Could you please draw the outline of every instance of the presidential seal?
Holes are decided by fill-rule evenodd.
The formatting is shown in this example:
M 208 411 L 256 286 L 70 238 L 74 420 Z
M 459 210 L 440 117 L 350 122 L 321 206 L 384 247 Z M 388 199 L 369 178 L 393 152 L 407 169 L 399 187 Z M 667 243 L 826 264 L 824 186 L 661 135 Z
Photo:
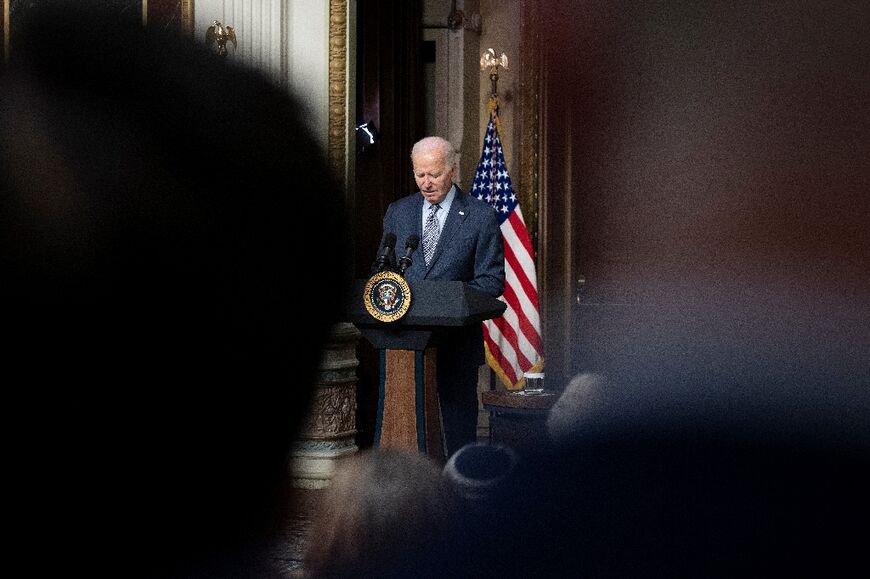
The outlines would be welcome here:
M 404 278 L 395 272 L 385 271 L 376 274 L 369 279 L 365 287 L 363 298 L 366 309 L 375 319 L 385 322 L 393 322 L 404 316 L 410 307 L 411 299 L 411 292 L 407 282 Z

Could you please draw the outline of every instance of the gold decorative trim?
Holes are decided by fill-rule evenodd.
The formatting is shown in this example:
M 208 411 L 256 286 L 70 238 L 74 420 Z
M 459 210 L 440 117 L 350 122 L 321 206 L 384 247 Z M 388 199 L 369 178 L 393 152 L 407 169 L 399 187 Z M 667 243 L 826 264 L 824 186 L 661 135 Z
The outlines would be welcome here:
M 539 234 L 540 150 L 541 72 L 540 62 L 541 48 L 540 28 L 537 24 L 540 18 L 538 1 L 526 0 L 523 4 L 520 65 L 521 133 L 519 192 L 520 201 L 525 212 L 524 217 L 536 254 L 539 250 L 538 241 Z
M 148 22 L 148 0 L 142 0 L 142 23 L 143 27 L 147 26 Z
M 328 115 L 328 162 L 334 174 L 339 177 L 342 186 L 346 188 L 349 184 L 347 177 L 347 64 L 348 0 L 330 0 L 329 11 Z
M 10 50 L 10 4 L 11 0 L 3 0 L 2 13 L 3 37 L 3 58 L 5 62 L 8 62 Z
M 187 36 L 192 37 L 194 33 L 194 0 L 181 0 L 181 25 L 182 33 Z
M 382 322 L 393 322 L 398 320 L 406 314 L 411 304 L 411 290 L 406 280 L 396 272 L 386 271 L 373 275 L 366 284 L 363 295 L 364 306 L 371 316 Z

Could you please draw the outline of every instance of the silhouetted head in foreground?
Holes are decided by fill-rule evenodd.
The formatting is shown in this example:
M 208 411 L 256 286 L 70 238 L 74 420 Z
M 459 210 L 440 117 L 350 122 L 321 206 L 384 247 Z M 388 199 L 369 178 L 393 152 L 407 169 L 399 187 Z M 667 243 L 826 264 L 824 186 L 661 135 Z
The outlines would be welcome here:
M 455 539 L 454 528 L 459 506 L 459 494 L 436 463 L 423 454 L 393 449 L 374 449 L 356 455 L 340 465 L 330 487 L 325 494 L 321 510 L 315 515 L 308 539 L 304 566 L 308 575 L 317 578 L 383 577 L 388 578 L 455 576 L 454 562 L 447 557 L 457 552 L 443 549 L 450 539 Z
M 17 491 L 13 523 L 23 548 L 38 549 L 34 564 L 98 575 L 263 576 L 261 551 L 280 518 L 287 476 L 286 455 L 306 407 L 313 373 L 344 282 L 346 246 L 341 198 L 292 98 L 255 74 L 232 66 L 178 38 L 156 34 L 115 20 L 108 12 L 41 10 L 16 36 L 11 60 L 0 78 L 0 288 L 4 310 L 6 408 L 14 415 L 15 457 L 10 469 Z

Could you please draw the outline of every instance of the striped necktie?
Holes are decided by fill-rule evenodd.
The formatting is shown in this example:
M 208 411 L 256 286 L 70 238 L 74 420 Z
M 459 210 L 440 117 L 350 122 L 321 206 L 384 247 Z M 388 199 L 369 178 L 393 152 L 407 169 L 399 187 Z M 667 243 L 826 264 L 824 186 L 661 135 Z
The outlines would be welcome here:
M 426 265 L 428 266 L 434 255 L 440 233 L 438 221 L 436 215 L 437 211 L 441 208 L 439 204 L 430 206 L 423 233 L 423 241 L 424 257 Z

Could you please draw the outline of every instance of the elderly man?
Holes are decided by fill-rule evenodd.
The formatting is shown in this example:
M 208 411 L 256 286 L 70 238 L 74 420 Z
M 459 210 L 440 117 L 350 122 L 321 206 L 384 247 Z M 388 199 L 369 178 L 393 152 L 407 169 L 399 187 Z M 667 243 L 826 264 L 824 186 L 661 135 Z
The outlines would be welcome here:
M 392 232 L 401 243 L 411 235 L 418 235 L 421 241 L 417 257 L 404 273 L 407 279 L 449 280 L 467 282 L 470 287 L 494 297 L 503 294 L 505 278 L 503 242 L 496 215 L 492 207 L 468 195 L 455 185 L 458 155 L 451 143 L 440 137 L 423 138 L 412 147 L 411 157 L 415 179 L 419 191 L 394 202 L 388 207 L 384 219 L 384 236 Z M 463 445 L 476 439 L 477 397 L 476 392 L 477 369 L 484 361 L 482 330 L 479 324 L 471 327 L 452 330 L 437 337 L 438 355 L 438 384 L 448 455 Z

